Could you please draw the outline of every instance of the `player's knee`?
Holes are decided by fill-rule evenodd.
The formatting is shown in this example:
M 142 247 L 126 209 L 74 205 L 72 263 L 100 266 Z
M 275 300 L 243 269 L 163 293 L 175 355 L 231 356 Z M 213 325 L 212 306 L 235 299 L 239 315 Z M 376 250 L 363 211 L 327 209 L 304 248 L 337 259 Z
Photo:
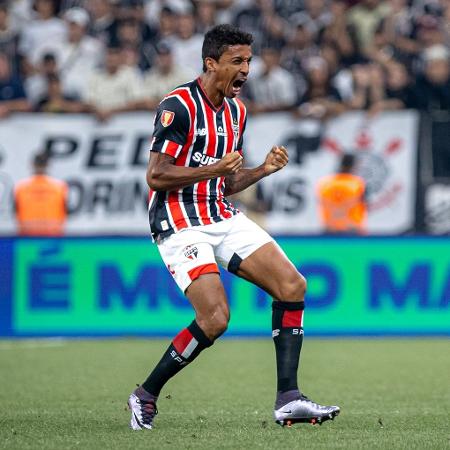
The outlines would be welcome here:
M 225 316 L 221 316 L 221 317 L 216 318 L 213 324 L 213 330 L 214 338 L 216 338 L 220 336 L 226 331 L 228 327 L 229 320 L 230 319 Z
M 199 325 L 204 331 L 207 336 L 212 340 L 214 340 L 225 332 L 228 326 L 229 320 L 230 318 L 228 309 L 218 308 L 206 315 L 201 316 L 196 319 Z
M 280 299 L 286 301 L 304 301 L 305 291 L 306 293 L 307 284 L 306 279 L 299 273 L 296 270 L 295 273 L 291 273 L 287 278 L 283 284 L 281 288 L 281 294 Z

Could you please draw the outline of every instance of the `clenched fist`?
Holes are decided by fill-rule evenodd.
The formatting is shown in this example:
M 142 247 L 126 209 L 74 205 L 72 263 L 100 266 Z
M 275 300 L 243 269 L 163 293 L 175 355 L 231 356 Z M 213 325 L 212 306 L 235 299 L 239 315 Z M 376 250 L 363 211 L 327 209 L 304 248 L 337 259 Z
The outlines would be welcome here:
M 225 176 L 234 174 L 238 172 L 242 168 L 243 162 L 243 157 L 237 152 L 233 152 L 225 155 L 221 160 L 214 164 L 218 174 L 218 176 Z
M 277 146 L 273 146 L 267 155 L 264 164 L 264 170 L 267 176 L 281 169 L 286 166 L 289 160 L 287 150 L 282 145 L 281 147 Z

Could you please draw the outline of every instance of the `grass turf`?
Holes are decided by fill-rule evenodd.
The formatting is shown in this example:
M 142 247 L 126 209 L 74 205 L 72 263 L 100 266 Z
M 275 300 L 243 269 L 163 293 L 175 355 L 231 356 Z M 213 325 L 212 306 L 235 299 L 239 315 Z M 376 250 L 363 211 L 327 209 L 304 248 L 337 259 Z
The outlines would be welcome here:
M 327 422 L 320 427 L 300 423 L 290 428 L 282 428 L 272 422 L 275 376 L 273 348 L 270 340 L 223 340 L 207 351 L 166 386 L 158 403 L 159 411 L 153 431 L 132 432 L 128 429 L 129 413 L 125 409 L 127 396 L 136 382 L 141 382 L 167 345 L 168 341 L 130 340 L 99 341 L 0 341 L 0 448 L 33 449 L 260 449 L 450 449 L 450 340 L 306 340 L 302 354 L 301 387 L 315 401 L 341 405 L 342 413 L 334 422 Z

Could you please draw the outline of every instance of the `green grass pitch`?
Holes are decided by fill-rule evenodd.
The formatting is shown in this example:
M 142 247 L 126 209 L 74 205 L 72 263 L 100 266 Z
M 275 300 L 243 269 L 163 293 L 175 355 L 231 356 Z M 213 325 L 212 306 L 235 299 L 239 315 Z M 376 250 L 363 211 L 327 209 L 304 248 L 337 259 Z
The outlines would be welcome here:
M 159 411 L 153 431 L 132 432 L 128 427 L 129 413 L 125 409 L 127 396 L 137 382 L 142 382 L 167 345 L 169 340 L 122 339 L 118 340 L 43 341 L 0 341 L 0 448 L 29 449 L 324 449 L 450 449 L 450 340 L 427 339 L 321 340 L 305 339 L 300 372 L 301 387 L 315 401 L 340 405 L 342 410 L 339 417 L 320 426 L 298 424 L 290 428 L 282 428 L 273 422 L 272 413 L 275 385 L 275 370 L 273 344 L 270 339 L 250 340 L 223 339 L 167 384 L 158 403 Z

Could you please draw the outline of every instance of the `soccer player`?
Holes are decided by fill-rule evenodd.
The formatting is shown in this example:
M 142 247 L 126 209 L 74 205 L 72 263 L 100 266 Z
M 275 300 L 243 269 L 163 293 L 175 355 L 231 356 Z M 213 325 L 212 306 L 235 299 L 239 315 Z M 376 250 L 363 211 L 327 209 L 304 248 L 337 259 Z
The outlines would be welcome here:
M 175 89 L 166 96 L 158 107 L 147 175 L 150 188 L 149 215 L 151 232 L 164 262 L 179 287 L 190 301 L 195 311 L 195 320 L 177 335 L 147 379 L 131 394 L 128 401 L 131 412 L 131 429 L 151 429 L 157 412 L 156 403 L 161 390 L 167 381 L 191 362 L 225 332 L 230 316 L 226 295 L 219 274 L 218 265 L 260 287 L 272 296 L 272 334 L 275 345 L 277 368 L 277 389 L 274 412 L 275 420 L 282 425 L 297 422 L 319 422 L 334 418 L 340 411 L 338 406 L 322 406 L 309 400 L 298 388 L 297 373 L 303 337 L 303 316 L 306 282 L 273 239 L 262 229 L 233 207 L 225 196 L 241 191 L 261 179 L 283 168 L 289 162 L 286 148 L 275 146 L 268 152 L 263 164 L 253 169 L 243 168 L 243 135 L 246 124 L 246 109 L 237 97 L 249 74 L 253 36 L 229 25 L 218 25 L 206 33 L 202 47 L 203 73 L 196 79 Z

